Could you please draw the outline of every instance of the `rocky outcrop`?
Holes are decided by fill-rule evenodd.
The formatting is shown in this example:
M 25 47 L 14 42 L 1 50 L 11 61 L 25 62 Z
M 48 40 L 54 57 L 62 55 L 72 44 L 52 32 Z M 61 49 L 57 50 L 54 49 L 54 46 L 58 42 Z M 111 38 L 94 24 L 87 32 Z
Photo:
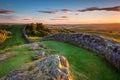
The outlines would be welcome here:
M 36 63 L 37 68 L 38 67 L 34 72 L 34 76 L 36 80 L 40 80 L 38 79 L 45 80 L 71 80 L 69 69 L 69 65 L 65 57 L 56 55 L 52 55 L 52 56 L 47 57 Z
M 29 70 L 31 71 L 27 70 L 15 70 L 10 73 L 1 79 L 0 80 L 72 80 L 71 76 L 70 75 L 69 66 L 68 62 L 65 57 L 56 55 L 52 55 L 52 56 L 45 57 L 43 58 L 39 61 L 35 62 L 31 69 Z
M 97 53 L 97 55 L 98 55 L 106 59 L 106 60 L 117 68 L 120 69 L 120 44 L 116 44 L 113 40 L 106 39 L 101 37 L 97 35 L 83 34 L 56 34 L 52 35 L 49 35 L 43 38 L 42 41 L 45 40 L 56 40 L 70 43 L 74 44 L 78 46 L 83 47 L 87 49 L 91 50 Z

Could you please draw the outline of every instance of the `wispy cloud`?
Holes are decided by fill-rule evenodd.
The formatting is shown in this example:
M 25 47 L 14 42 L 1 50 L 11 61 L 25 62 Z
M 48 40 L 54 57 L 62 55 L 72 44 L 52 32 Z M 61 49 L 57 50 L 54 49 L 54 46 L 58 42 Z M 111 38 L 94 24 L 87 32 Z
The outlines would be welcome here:
M 58 14 L 60 12 L 58 11 L 38 11 L 38 12 L 51 14 Z
M 77 12 L 75 15 L 79 15 Z
M 62 16 L 59 18 L 69 18 L 69 16 Z
M 78 10 L 76 11 L 80 12 L 93 11 L 118 11 L 116 12 L 120 11 L 120 6 L 114 6 L 116 7 L 112 7 L 100 8 L 95 7 L 87 8 L 82 10 Z
M 7 15 L 0 15 L 0 19 L 3 20 L 16 20 L 18 17 L 17 16 Z
M 109 11 L 120 12 L 120 6 L 116 6 L 112 7 L 107 7 L 103 8 L 93 7 L 88 8 L 79 10 L 76 10 L 64 9 L 53 11 L 38 11 L 38 12 L 52 14 L 58 14 L 59 12 L 63 12 L 67 14 L 72 12 L 82 12 L 95 11 Z M 79 15 L 80 14 L 76 13 L 75 15 Z M 62 17 L 65 18 L 67 17 Z
M 9 10 L 7 10 L 0 8 L 0 14 L 12 14 L 16 12 Z
M 62 9 L 60 10 L 63 11 L 65 13 L 70 13 L 74 10 Z
M 115 6 L 113 7 L 107 7 L 103 8 L 93 7 L 88 8 L 79 10 L 74 10 L 62 9 L 60 10 L 63 11 L 64 13 L 77 12 L 81 12 L 94 11 L 109 11 L 120 12 L 120 6 Z M 76 15 L 78 15 L 77 13 Z
M 52 20 L 69 20 L 67 19 L 49 19 Z
M 21 19 L 24 20 L 32 20 L 29 18 L 23 18 L 25 19 Z

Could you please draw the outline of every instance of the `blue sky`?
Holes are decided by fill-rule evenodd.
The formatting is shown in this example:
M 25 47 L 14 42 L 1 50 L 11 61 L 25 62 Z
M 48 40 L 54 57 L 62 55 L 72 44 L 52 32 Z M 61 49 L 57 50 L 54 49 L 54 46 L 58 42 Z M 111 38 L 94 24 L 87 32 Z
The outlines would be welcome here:
M 77 23 L 100 23 L 98 22 L 104 23 L 108 23 L 115 22 L 119 23 L 120 21 L 120 0 L 0 0 L 0 11 L 1 9 L 0 16 L 0 22 L 3 23 L 28 23 L 35 22 L 52 23 L 74 23 L 72 24 Z M 92 7 L 92 11 L 91 9 Z M 104 17 L 104 21 L 103 19 Z M 94 7 L 96 8 L 93 8 Z M 111 19 L 108 19 L 109 18 Z

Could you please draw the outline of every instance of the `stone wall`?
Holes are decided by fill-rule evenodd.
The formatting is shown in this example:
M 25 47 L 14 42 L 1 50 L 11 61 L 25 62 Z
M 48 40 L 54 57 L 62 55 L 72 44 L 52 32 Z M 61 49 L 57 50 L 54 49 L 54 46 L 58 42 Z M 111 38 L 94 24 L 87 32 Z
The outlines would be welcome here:
M 97 53 L 96 54 L 104 58 L 110 63 L 117 68 L 120 69 L 120 44 L 116 44 L 113 40 L 106 39 L 101 37 L 97 35 L 83 34 L 66 34 L 62 33 L 64 34 L 58 34 L 50 35 L 43 37 L 42 41 L 47 40 L 56 40 L 70 43 L 74 44 L 78 46 L 83 47 L 85 48 L 93 51 Z
M 25 40 L 29 43 L 32 43 L 33 41 L 29 39 L 29 38 L 26 33 L 25 28 L 26 30 L 26 26 L 25 26 L 22 31 L 22 35 Z

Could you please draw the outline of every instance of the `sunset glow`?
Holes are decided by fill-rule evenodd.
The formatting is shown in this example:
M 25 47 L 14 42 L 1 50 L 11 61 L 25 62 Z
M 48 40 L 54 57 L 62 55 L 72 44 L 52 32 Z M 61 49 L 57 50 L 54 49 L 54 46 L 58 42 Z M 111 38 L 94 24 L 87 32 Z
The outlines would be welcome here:
M 120 23 L 120 0 L 83 0 L 85 1 L 79 0 L 51 0 L 53 1 L 47 0 L 17 0 L 19 1 L 13 0 L 0 0 L 0 23 L 31 23 L 42 22 L 48 24 L 76 24 L 101 23 Z

